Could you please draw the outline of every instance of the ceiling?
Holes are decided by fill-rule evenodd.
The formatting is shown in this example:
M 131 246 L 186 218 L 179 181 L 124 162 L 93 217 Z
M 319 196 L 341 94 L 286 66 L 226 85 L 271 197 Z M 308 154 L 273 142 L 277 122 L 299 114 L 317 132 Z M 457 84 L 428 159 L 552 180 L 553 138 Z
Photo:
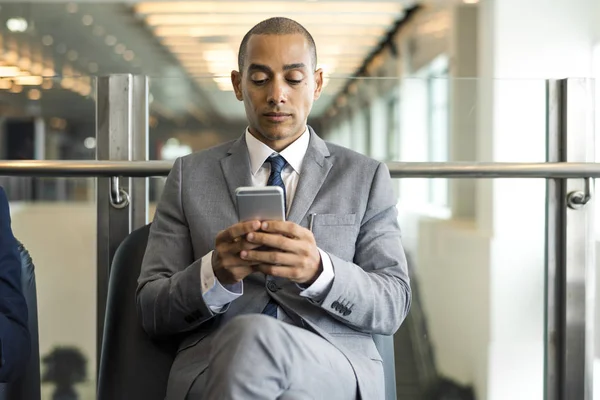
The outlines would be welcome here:
M 235 99 L 230 87 L 229 72 L 236 67 L 237 50 L 243 34 L 261 20 L 274 16 L 290 17 L 303 24 L 314 36 L 318 52 L 318 64 L 324 69 L 327 86 L 322 97 L 313 107 L 313 117 L 322 114 L 346 83 L 349 76 L 356 72 L 397 21 L 402 19 L 406 8 L 412 6 L 413 0 L 379 1 L 221 1 L 120 2 L 36 3 L 0 2 L 0 47 L 4 66 L 19 68 L 18 75 L 0 81 L 0 111 L 19 114 L 26 110 L 64 118 L 94 120 L 94 76 L 112 73 L 149 74 L 152 97 L 151 112 L 154 118 L 169 121 L 176 126 L 207 126 L 244 120 L 243 106 Z M 27 21 L 27 29 L 21 33 L 7 29 L 7 20 L 21 17 Z M 7 76 L 6 71 L 0 65 L 0 75 Z M 54 78 L 37 79 L 41 75 Z

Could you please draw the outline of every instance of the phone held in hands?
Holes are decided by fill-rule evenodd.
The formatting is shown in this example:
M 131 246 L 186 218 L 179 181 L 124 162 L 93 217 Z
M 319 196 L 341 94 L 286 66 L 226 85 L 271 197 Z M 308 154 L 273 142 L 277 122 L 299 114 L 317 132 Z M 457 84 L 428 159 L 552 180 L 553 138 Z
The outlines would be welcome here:
M 266 221 L 271 220 L 285 220 L 285 213 L 284 194 L 282 188 L 278 186 L 265 186 L 263 187 L 241 187 L 237 188 L 235 193 L 237 206 L 238 221 L 242 222 L 252 220 Z

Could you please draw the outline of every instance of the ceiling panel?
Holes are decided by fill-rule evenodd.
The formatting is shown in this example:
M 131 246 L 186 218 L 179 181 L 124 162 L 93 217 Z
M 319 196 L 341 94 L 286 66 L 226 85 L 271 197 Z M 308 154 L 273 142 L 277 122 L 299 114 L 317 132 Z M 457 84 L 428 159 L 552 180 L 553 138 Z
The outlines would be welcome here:
M 386 34 L 405 14 L 406 7 L 413 5 L 411 0 L 368 2 L 342 1 L 215 1 L 177 2 L 140 2 L 133 7 L 135 14 L 193 78 L 215 99 L 219 99 L 215 104 L 222 104 L 223 98 L 219 93 L 231 91 L 230 71 L 237 69 L 237 56 L 239 45 L 244 34 L 260 21 L 276 16 L 290 17 L 307 28 L 315 40 L 318 56 L 318 66 L 324 70 L 326 86 L 322 97 L 315 105 L 313 113 L 318 115 L 329 105 L 332 99 L 344 86 L 346 79 L 329 79 L 338 76 L 349 76 L 356 72 Z

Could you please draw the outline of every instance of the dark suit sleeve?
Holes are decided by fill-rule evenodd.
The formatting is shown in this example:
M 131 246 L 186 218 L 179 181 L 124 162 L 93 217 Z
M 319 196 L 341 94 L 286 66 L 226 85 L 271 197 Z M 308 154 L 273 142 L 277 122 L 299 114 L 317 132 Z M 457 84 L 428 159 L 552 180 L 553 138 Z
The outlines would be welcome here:
M 330 254 L 335 275 L 331 288 L 320 305 L 332 316 L 349 326 L 363 332 L 390 335 L 396 332 L 409 311 L 411 303 L 411 291 L 406 258 L 402 244 L 395 198 L 393 194 L 390 174 L 385 164 L 380 163 L 374 174 L 369 193 L 368 203 L 362 219 L 360 230 L 355 247 L 354 262 L 349 262 Z
M 17 242 L 12 232 L 8 201 L 5 194 L 4 190 L 0 187 L 0 382 L 5 382 L 17 379 L 24 369 L 30 354 L 30 337 L 27 324 L 28 314 L 26 302 L 22 292 L 21 279 L 21 262 Z

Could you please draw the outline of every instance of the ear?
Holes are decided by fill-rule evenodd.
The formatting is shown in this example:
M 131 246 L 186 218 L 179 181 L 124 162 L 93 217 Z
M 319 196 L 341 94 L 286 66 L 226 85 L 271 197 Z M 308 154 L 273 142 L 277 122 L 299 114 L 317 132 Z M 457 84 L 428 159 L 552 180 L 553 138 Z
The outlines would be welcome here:
M 316 101 L 320 97 L 323 87 L 323 71 L 320 67 L 314 74 L 315 83 L 314 100 Z
M 244 100 L 243 99 L 242 90 L 241 86 L 242 76 L 240 72 L 234 70 L 234 71 L 231 72 L 231 79 L 236 98 L 240 101 Z

